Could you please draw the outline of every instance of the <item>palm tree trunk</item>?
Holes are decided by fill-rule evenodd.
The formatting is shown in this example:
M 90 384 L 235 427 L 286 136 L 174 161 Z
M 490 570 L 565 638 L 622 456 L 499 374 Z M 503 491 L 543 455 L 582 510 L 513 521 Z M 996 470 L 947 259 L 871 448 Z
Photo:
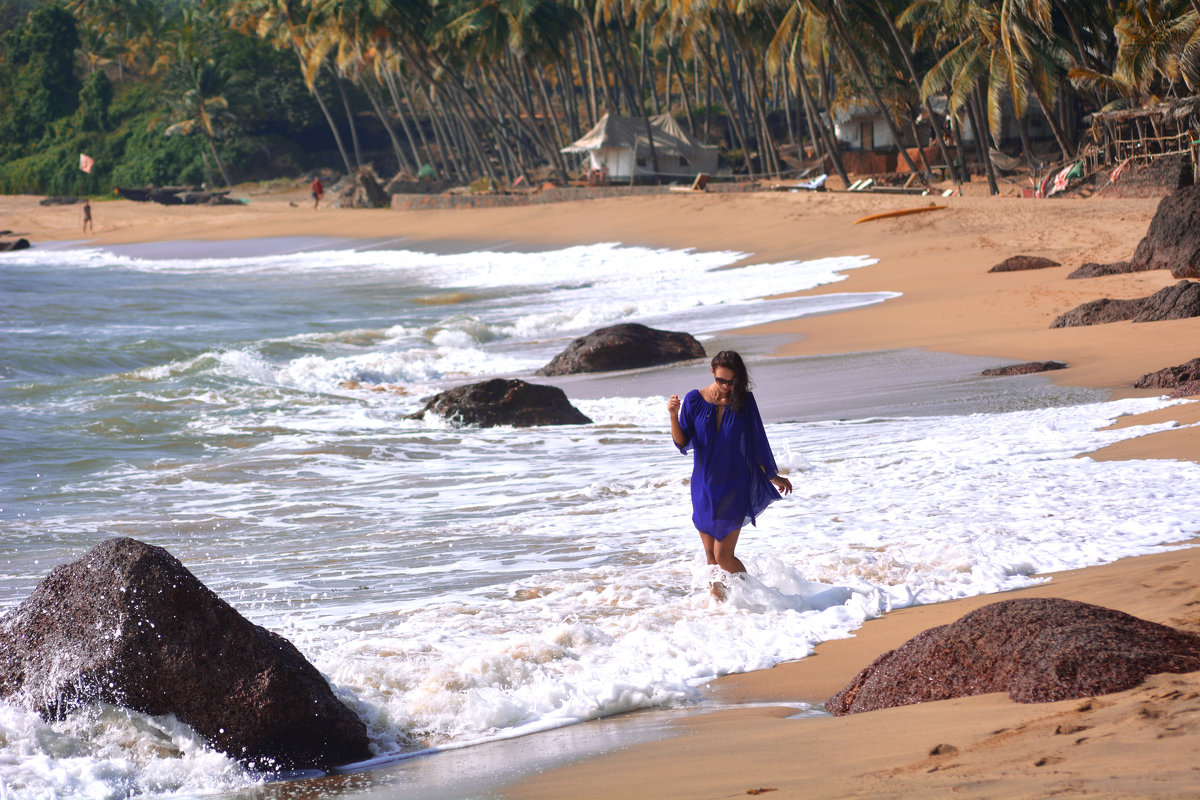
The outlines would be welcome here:
M 681 66 L 676 72 L 676 76 L 679 86 L 679 92 L 684 111 L 688 124 L 689 130 L 692 136 L 696 136 L 696 129 L 691 104 L 686 86 L 684 82 L 684 75 L 683 62 L 680 61 Z M 672 54 L 675 50 L 674 45 L 668 45 Z
M 1070 144 L 1056 116 L 1042 99 L 1039 92 L 1035 90 L 1033 93 L 1038 102 L 1044 116 L 1047 120 L 1056 139 L 1056 141 L 1062 153 L 1064 160 L 1072 158 L 1075 154 L 1075 150 Z
M 836 35 L 848 52 L 861 82 L 866 86 L 882 116 L 902 157 L 911 171 L 920 174 L 920 172 L 903 145 L 902 137 L 890 112 L 879 93 L 864 64 L 861 53 L 857 45 L 845 29 L 841 18 L 836 9 L 829 7 L 828 18 L 832 24 Z
M 408 82 L 401 77 L 397 81 L 400 90 L 403 94 L 413 117 L 413 127 L 415 127 L 418 138 L 421 144 L 422 155 L 422 162 L 432 167 L 434 160 L 431 145 L 425 132 L 414 97 Z
M 990 195 L 999 195 L 999 191 L 994 168 L 990 155 L 990 150 L 984 137 L 988 134 L 984 121 L 985 117 L 982 107 L 982 100 L 977 86 L 971 93 L 968 105 L 974 135 L 979 158 L 986 169 Z
M 206 132 L 206 137 L 210 150 L 220 172 L 226 188 L 232 185 L 227 173 L 225 167 L 216 150 L 213 137 Z
M 397 116 L 403 129 L 413 155 L 414 166 L 418 173 L 422 162 L 428 163 L 427 148 L 424 153 L 418 147 L 418 139 L 414 135 L 413 131 L 408 119 L 408 115 L 404 113 L 403 105 L 398 93 L 396 75 L 389 70 L 384 72 L 387 83 L 388 90 Z M 419 120 L 416 120 L 416 125 L 419 131 Z M 415 107 L 412 111 L 415 120 Z
M 334 67 L 328 67 L 333 77 L 334 82 L 340 94 L 351 135 L 356 167 L 360 169 L 363 165 L 362 154 L 356 125 L 342 78 Z
M 881 16 L 885 21 L 893 38 L 902 54 L 909 77 L 920 97 L 922 82 L 918 76 L 912 57 L 911 49 L 908 43 L 903 40 L 894 22 L 880 0 L 875 0 L 875 4 Z M 951 174 L 952 179 L 961 190 L 961 181 L 951 159 L 948 148 L 943 138 L 941 128 L 937 123 L 937 117 L 928 98 L 922 98 L 923 107 L 928 118 L 943 160 Z
M 348 155 L 336 123 L 315 84 L 308 89 L 316 101 L 330 128 L 339 152 L 343 160 L 347 175 L 353 172 Z M 298 48 L 294 50 L 300 63 L 301 73 L 305 72 L 304 60 Z
M 590 55 L 586 52 L 590 46 L 586 44 L 583 34 L 578 30 L 573 30 L 571 36 L 576 59 L 581 90 L 586 94 L 585 108 L 588 115 L 587 129 L 591 128 L 598 121 L 594 79 L 590 64 Z
M 726 116 L 729 122 L 729 127 L 733 130 L 736 142 L 741 147 L 749 169 L 750 176 L 753 177 L 753 168 L 750 162 L 750 149 L 744 132 L 738 124 L 732 110 L 732 105 L 724 84 L 723 76 L 717 70 L 713 63 L 711 55 L 707 50 L 710 43 L 709 37 L 705 36 L 705 46 L 698 48 L 706 67 L 709 83 L 709 101 L 708 106 L 711 110 L 711 90 L 714 73 L 716 73 L 716 88 L 726 108 Z M 706 118 L 706 137 L 712 134 L 708 129 L 708 122 Z
M 802 58 L 798 50 L 797 55 L 797 63 L 802 101 L 804 102 L 810 126 L 815 125 L 820 132 L 825 152 L 828 156 L 834 169 L 842 180 L 844 186 L 849 186 L 851 182 L 845 169 L 837 143 L 836 137 L 831 134 L 820 115 L 807 85 L 807 80 Z
M 589 47 L 592 53 L 592 68 L 599 73 L 601 86 L 603 92 L 605 105 L 604 109 L 605 113 L 619 114 L 619 108 L 608 79 L 608 74 L 605 68 L 604 51 L 600 43 L 600 37 L 589 14 L 585 16 L 587 30 L 590 42 Z
M 399 169 L 412 171 L 411 165 L 396 134 L 394 127 L 388 119 L 386 111 L 376 93 L 369 85 L 369 79 L 364 79 L 360 84 L 372 107 L 384 128 L 392 145 L 394 153 L 397 159 Z

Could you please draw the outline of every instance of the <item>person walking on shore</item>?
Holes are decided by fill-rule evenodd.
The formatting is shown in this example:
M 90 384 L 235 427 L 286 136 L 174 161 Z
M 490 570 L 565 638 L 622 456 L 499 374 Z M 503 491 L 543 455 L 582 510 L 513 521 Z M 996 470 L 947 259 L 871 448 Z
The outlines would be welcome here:
M 319 204 L 323 196 L 324 188 L 319 176 L 315 176 L 311 186 L 311 193 L 314 200 L 314 211 L 318 210 Z
M 85 199 L 82 208 L 82 229 L 83 233 L 94 232 L 92 213 L 89 199 Z
M 740 532 L 746 521 L 756 525 L 756 518 L 769 504 L 792 491 L 791 481 L 779 474 L 750 385 L 748 371 L 740 355 L 733 351 L 720 351 L 711 361 L 712 383 L 704 388 L 691 390 L 681 401 L 678 395 L 671 395 L 668 401 L 672 440 L 682 453 L 693 450 L 694 460 L 691 482 L 692 520 L 700 535 L 707 562 L 729 573 L 745 573 L 745 565 L 734 555 Z M 717 600 L 725 597 L 720 584 L 714 582 L 710 588 Z

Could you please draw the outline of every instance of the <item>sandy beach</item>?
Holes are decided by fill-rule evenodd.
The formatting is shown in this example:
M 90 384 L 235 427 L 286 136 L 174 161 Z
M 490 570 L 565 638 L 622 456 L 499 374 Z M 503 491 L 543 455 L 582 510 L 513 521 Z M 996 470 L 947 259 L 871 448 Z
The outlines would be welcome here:
M 457 249 L 548 247 L 597 242 L 741 252 L 757 262 L 869 254 L 880 262 L 812 292 L 901 292 L 898 299 L 850 311 L 778 323 L 744 332 L 781 336 L 783 356 L 920 348 L 1009 361 L 1058 360 L 1069 365 L 1049 377 L 1060 384 L 1105 389 L 1115 397 L 1158 394 L 1130 388 L 1140 375 L 1195 359 L 1200 319 L 1050 330 L 1053 318 L 1088 299 L 1142 297 L 1176 281 L 1164 271 L 1069 281 L 1066 276 L 1084 262 L 1127 260 L 1149 223 L 1159 200 L 1045 200 L 973 196 L 942 198 L 826 193 L 670 194 L 513 208 L 413 212 L 311 209 L 302 189 L 238 193 L 250 202 L 238 206 L 168 207 L 117 200 L 93 203 L 96 234 L 81 238 L 76 206 L 39 207 L 35 197 L 0 197 L 0 229 L 28 238 L 35 246 L 88 241 L 101 244 L 318 236 Z M 1139 688 L 1098 698 L 1037 705 L 1014 704 L 1005 695 L 989 695 L 838 718 L 790 719 L 802 703 L 821 703 L 874 658 L 918 633 L 998 599 L 993 595 L 899 611 L 868 623 L 852 639 L 826 642 L 809 658 L 766 671 L 722 678 L 707 688 L 716 703 L 738 706 L 673 722 L 673 736 L 540 773 L 503 789 L 512 798 L 610 797 L 719 798 L 765 793 L 773 797 L 1179 797 L 1195 795 L 1200 777 L 1192 757 L 1200 743 L 1200 674 L 1155 676 Z M 1050 576 L 1037 587 L 1006 595 L 1054 596 L 1094 603 L 1200 633 L 1200 549 L 1183 549 Z M 1180 427 L 1080 456 L 1102 459 L 1200 459 L 1199 404 L 1186 403 L 1117 424 L 1175 421 Z M 1050 257 L 1062 266 L 1036 271 L 988 274 L 994 264 L 1018 254 Z M 868 213 L 930 205 L 946 206 L 931 212 L 854 224 Z

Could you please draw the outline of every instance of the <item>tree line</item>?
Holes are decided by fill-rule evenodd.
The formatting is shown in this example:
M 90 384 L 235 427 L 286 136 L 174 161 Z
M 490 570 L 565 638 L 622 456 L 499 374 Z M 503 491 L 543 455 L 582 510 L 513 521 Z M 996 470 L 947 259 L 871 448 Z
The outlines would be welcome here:
M 91 181 L 168 182 L 204 177 L 226 183 L 265 171 L 310 170 L 324 157 L 349 172 L 367 163 L 416 175 L 424 169 L 454 181 L 510 184 L 522 176 L 565 180 L 576 167 L 560 150 L 610 112 L 640 118 L 669 111 L 699 138 L 717 144 L 734 171 L 749 175 L 783 175 L 788 154 L 811 153 L 845 176 L 831 118 L 852 105 L 876 109 L 896 140 L 920 138 L 919 121 L 939 118 L 930 98 L 945 98 L 952 121 L 966 120 L 979 135 L 981 163 L 991 168 L 987 145 L 998 146 L 1005 108 L 1017 122 L 1021 151 L 1030 156 L 1029 115 L 1041 112 L 1063 160 L 1075 156 L 1077 122 L 1084 114 L 1194 94 L 1200 79 L 1200 0 L 556 0 L 72 0 L 64 4 L 0 0 L 0 20 L 13 22 L 0 43 L 0 191 L 40 190 L 86 179 L 54 165 L 76 147 L 100 141 L 107 171 Z M 926 126 L 954 171 L 943 125 Z M 901 150 L 911 170 L 923 169 Z

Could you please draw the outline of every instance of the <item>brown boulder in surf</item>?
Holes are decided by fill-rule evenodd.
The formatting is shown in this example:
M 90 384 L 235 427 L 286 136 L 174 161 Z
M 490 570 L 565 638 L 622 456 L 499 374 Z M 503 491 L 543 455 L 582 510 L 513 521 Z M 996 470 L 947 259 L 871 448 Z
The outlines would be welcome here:
M 218 750 L 259 770 L 323 768 L 369 758 L 370 752 L 364 723 L 336 697 L 327 681 L 287 639 L 250 622 L 209 589 L 166 550 L 125 537 L 103 541 L 77 561 L 56 567 L 17 608 L 0 618 L 0 697 L 58 719 L 81 707 L 104 702 L 151 715 L 174 714 Z
M 521 380 L 496 378 L 488 381 L 457 387 L 440 393 L 427 401 L 424 407 L 411 418 L 422 419 L 429 412 L 444 418 L 453 425 L 487 427 L 507 425 L 518 427 L 576 424 L 589 424 L 593 421 L 583 414 L 570 403 L 565 393 L 557 387 L 527 383 Z
M 632 369 L 662 365 L 706 356 L 703 346 L 690 334 L 656 329 L 637 323 L 623 323 L 596 330 L 571 342 L 566 349 L 538 371 L 537 375 L 552 376 Z
M 1104 607 L 1057 598 L 1028 598 L 997 602 L 973 611 L 951 624 L 926 630 L 901 646 L 880 656 L 825 704 L 834 716 L 994 692 L 1006 692 L 1013 701 L 1025 703 L 1047 702 L 1111 693 L 1133 688 L 1155 673 L 1182 673 L 1200 670 L 1200 635 L 1171 628 Z

